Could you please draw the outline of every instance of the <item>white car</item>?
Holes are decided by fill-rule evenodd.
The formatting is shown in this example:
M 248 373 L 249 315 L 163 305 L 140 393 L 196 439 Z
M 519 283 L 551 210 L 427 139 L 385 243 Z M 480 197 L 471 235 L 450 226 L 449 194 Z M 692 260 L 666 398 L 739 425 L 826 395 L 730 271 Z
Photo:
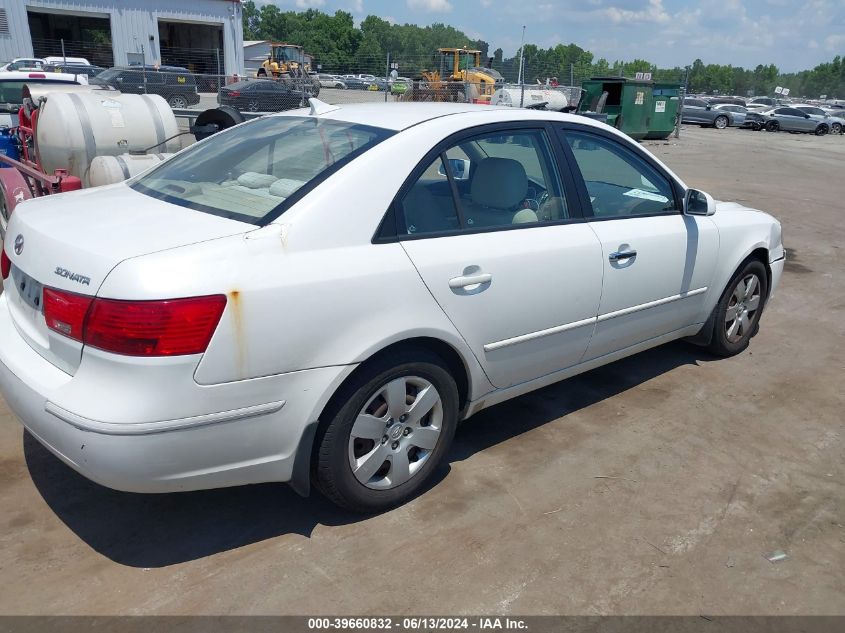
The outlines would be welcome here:
M 0 298 L 0 391 L 32 436 L 81 474 L 107 486 L 127 491 L 168 492 L 263 482 L 287 482 L 304 495 L 313 485 L 343 507 L 373 512 L 401 503 L 419 491 L 446 457 L 458 422 L 490 406 L 668 341 L 690 336 L 721 356 L 745 350 L 785 266 L 780 224 L 769 215 L 692 190 L 647 150 L 608 126 L 574 115 L 466 104 L 412 103 L 330 106 L 312 98 L 310 108 L 255 119 L 210 137 L 126 183 L 23 202 L 12 214 L 2 264 L 4 291 Z
M 35 86 L 56 85 L 87 85 L 87 77 L 83 75 L 35 71 L 0 71 L 0 128 L 7 127 L 14 127 L 18 125 L 18 113 L 23 101 L 23 85 Z M 2 227 L 6 225 L 0 219 L 0 239 L 2 239 Z
M 0 67 L 0 71 L 5 71 L 10 72 L 14 71 L 35 70 L 40 69 L 47 64 L 46 60 L 42 58 L 16 58 Z
M 46 64 L 53 65 L 71 65 L 78 66 L 82 65 L 87 66 L 91 65 L 87 59 L 82 57 L 77 57 L 49 56 L 45 58 Z
M 346 89 L 347 87 L 346 83 L 339 76 L 321 73 L 317 75 L 321 87 L 325 88 Z

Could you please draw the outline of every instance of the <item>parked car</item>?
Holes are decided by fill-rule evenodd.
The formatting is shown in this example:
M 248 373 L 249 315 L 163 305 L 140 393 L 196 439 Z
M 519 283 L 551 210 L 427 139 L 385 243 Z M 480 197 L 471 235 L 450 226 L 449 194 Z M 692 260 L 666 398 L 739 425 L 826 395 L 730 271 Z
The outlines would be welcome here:
M 347 85 L 342 78 L 335 75 L 323 74 L 322 73 L 317 75 L 321 86 L 325 88 L 346 89 Z
M 314 486 L 342 507 L 368 512 L 384 510 L 409 499 L 431 481 L 446 459 L 458 422 L 487 407 L 671 340 L 690 337 L 722 357 L 741 353 L 749 344 L 784 269 L 781 226 L 773 217 L 692 189 L 648 151 L 615 129 L 583 117 L 552 112 L 456 104 L 368 104 L 334 107 L 312 99 L 310 112 L 263 116 L 212 136 L 125 183 L 29 201 L 14 210 L 2 256 L 3 292 L 0 296 L 0 392 L 33 437 L 82 475 L 109 487 L 138 492 L 189 490 L 283 480 L 303 494 Z
M 770 107 L 774 107 L 779 104 L 774 98 L 766 97 L 757 97 L 752 99 L 749 105 L 762 105 Z
M 796 108 L 790 107 L 778 107 L 763 113 L 766 118 L 765 130 L 770 131 L 781 131 L 811 133 L 818 135 L 823 135 L 829 133 L 829 126 L 827 122 L 814 120 L 810 115 Z
M 746 127 L 746 118 L 748 111 L 744 106 L 726 103 L 722 104 L 716 104 L 712 106 L 714 110 L 721 112 L 726 112 L 730 113 L 729 124 L 730 126 L 741 127 Z M 753 127 L 749 122 L 748 127 Z
M 24 85 L 75 85 L 86 84 L 87 80 L 84 76 L 59 73 L 52 73 L 37 71 L 0 71 L 0 128 L 7 127 L 13 127 L 18 125 L 18 113 L 23 102 L 22 90 Z
M 89 78 L 94 77 L 106 69 L 102 67 L 88 64 L 69 64 L 65 65 L 57 64 L 47 64 L 42 68 L 47 72 L 54 72 L 71 74 L 76 75 L 83 75 Z
M 728 111 L 719 110 L 702 99 L 694 98 L 685 98 L 683 103 L 682 122 L 687 123 L 699 124 L 703 127 L 714 127 L 718 129 L 724 129 L 731 125 L 732 117 L 732 113 Z
M 91 84 L 111 86 L 125 93 L 132 94 L 157 94 L 163 97 L 172 108 L 184 108 L 199 103 L 200 97 L 197 91 L 196 79 L 193 73 L 182 67 L 170 66 L 150 66 L 133 65 L 124 67 L 114 67 L 103 71 L 89 80 Z
M 371 85 L 373 85 L 373 82 L 364 80 L 354 75 L 344 75 L 343 80 L 349 89 L 368 90 Z
M 731 105 L 736 105 L 746 107 L 747 103 L 744 99 L 737 97 L 724 97 L 714 97 L 709 99 L 708 102 L 712 105 L 726 104 Z
M 804 113 L 809 115 L 814 121 L 827 123 L 830 133 L 835 134 L 842 134 L 845 123 L 845 119 L 834 115 L 818 107 L 804 104 L 796 104 L 794 107 Z
M 6 63 L 0 67 L 0 72 L 9 72 L 29 70 L 38 70 L 42 69 L 46 62 L 43 58 L 16 58 L 9 62 Z
M 227 105 L 242 111 L 261 112 L 277 112 L 299 107 L 301 106 L 303 94 L 285 81 L 256 79 L 257 80 L 240 81 L 221 88 L 218 94 L 218 104 Z
M 47 56 L 45 59 L 45 64 L 50 65 L 74 65 L 78 66 L 83 65 L 90 65 L 90 62 L 85 58 L 81 57 L 59 56 Z

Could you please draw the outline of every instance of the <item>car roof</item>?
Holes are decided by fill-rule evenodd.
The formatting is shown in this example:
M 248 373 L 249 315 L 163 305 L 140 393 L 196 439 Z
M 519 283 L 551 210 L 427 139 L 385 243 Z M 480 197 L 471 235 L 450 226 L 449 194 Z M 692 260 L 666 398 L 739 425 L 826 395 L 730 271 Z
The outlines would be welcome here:
M 64 83 L 72 82 L 79 83 L 76 74 L 68 73 L 47 72 L 35 70 L 28 70 L 26 71 L 0 71 L 0 80 L 38 80 L 39 82 L 52 81 Z
M 586 117 L 550 111 L 463 103 L 421 102 L 395 102 L 393 103 L 368 103 L 333 106 L 322 104 L 326 109 L 320 114 L 315 115 L 321 118 L 400 131 L 430 120 L 453 115 L 475 115 L 472 125 L 522 120 L 549 120 L 570 121 L 589 126 L 598 126 L 602 125 Z M 270 116 L 301 116 L 309 110 L 298 109 L 276 114 Z

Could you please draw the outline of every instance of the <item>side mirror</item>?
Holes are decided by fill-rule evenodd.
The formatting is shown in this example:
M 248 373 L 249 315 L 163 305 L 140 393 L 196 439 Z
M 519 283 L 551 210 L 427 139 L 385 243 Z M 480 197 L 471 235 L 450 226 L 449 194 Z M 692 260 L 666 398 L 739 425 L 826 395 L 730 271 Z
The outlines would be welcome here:
M 713 197 L 706 193 L 695 189 L 688 189 L 685 195 L 684 202 L 684 215 L 709 216 L 714 215 L 716 211 L 716 205 Z
M 469 159 L 464 159 L 450 158 L 449 161 L 450 169 L 455 180 L 467 180 L 469 176 L 471 164 Z M 442 162 L 438 170 L 438 174 L 445 177 L 446 173 Z
M 809 114 L 805 114 L 804 117 L 805 119 L 809 119 L 811 118 Z
M 708 110 L 712 110 L 712 105 L 708 104 L 709 105 L 706 105 L 705 109 Z

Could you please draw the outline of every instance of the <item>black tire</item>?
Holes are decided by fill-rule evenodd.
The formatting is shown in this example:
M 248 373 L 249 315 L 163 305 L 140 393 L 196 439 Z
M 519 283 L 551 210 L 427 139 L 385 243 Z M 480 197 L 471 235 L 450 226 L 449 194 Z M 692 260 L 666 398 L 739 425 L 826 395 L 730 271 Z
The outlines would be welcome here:
M 817 136 L 822 136 L 827 134 L 828 132 L 828 128 L 826 125 L 822 124 L 817 127 L 814 133 Z
M 762 262 L 756 259 L 746 261 L 738 270 L 727 285 L 714 311 L 712 339 L 707 349 L 716 355 L 726 357 L 735 355 L 740 353 L 748 347 L 750 340 L 757 332 L 759 328 L 759 323 L 768 293 L 768 278 L 766 269 Z M 749 320 L 749 325 L 742 333 L 738 340 L 729 340 L 727 328 L 728 309 L 733 307 L 736 303 L 734 293 L 740 283 L 747 279 L 751 275 L 756 276 L 759 286 L 759 304 Z
M 253 112 L 258 112 L 259 110 L 259 104 L 257 100 L 250 100 L 247 105 L 247 107 L 248 111 Z
M 315 442 L 314 475 L 313 480 L 317 489 L 330 500 L 342 508 L 359 513 L 371 513 L 383 511 L 401 504 L 410 499 L 424 487 L 448 453 L 456 429 L 459 409 L 459 398 L 457 386 L 444 361 L 436 354 L 423 348 L 405 350 L 377 357 L 363 366 L 335 395 L 321 418 Z M 403 483 L 391 488 L 378 490 L 367 487 L 356 479 L 350 464 L 349 445 L 353 425 L 364 406 L 389 382 L 404 376 L 421 378 L 432 384 L 439 394 L 442 408 L 441 430 L 434 448 L 416 473 Z
M 727 116 L 721 115 L 715 118 L 713 124 L 716 129 L 726 129 L 729 125 L 730 122 Z
M 779 122 L 777 121 L 768 121 L 765 126 L 765 130 L 769 132 L 775 132 L 779 131 Z
M 832 123 L 830 132 L 833 134 L 841 134 L 842 132 L 842 125 L 839 123 Z

